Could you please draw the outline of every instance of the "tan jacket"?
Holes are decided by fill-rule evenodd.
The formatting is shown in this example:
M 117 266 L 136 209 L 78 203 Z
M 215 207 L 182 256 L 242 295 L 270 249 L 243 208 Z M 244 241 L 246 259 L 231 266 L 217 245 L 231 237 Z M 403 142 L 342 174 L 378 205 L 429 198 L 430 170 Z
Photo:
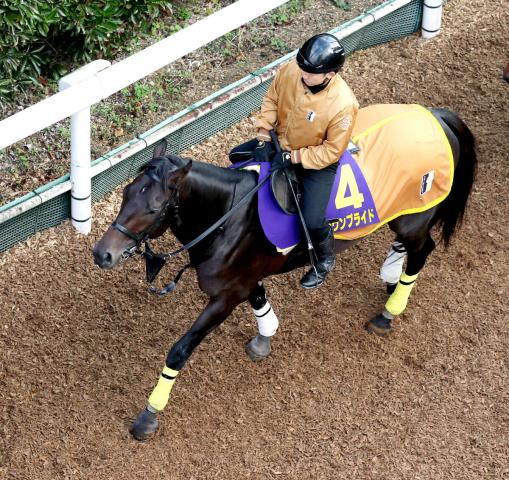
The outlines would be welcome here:
M 295 60 L 293 60 L 278 71 L 262 103 L 261 112 L 257 119 L 256 127 L 268 130 L 275 128 L 280 142 L 283 149 L 292 150 L 292 156 L 307 169 L 321 169 L 337 161 L 348 145 L 354 123 L 359 107 L 357 100 L 345 81 L 337 74 L 331 80 L 325 89 L 315 94 L 311 93 L 301 80 L 301 72 Z

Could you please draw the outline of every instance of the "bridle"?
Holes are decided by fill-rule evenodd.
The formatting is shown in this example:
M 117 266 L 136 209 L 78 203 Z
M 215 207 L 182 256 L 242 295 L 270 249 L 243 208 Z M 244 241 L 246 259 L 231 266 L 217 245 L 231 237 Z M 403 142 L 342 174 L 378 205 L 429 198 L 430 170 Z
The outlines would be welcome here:
M 122 255 L 122 260 L 125 260 L 137 254 L 144 254 L 141 250 L 142 244 L 145 244 L 146 251 L 151 251 L 148 241 L 150 234 L 158 228 L 165 218 L 171 207 L 172 216 L 177 216 L 179 209 L 179 192 L 177 187 L 170 186 L 169 189 L 174 192 L 164 203 L 155 221 L 145 229 L 138 233 L 132 231 L 132 230 L 116 221 L 111 224 L 112 228 L 118 231 L 136 242 L 134 246 L 124 251 Z M 170 254 L 166 254 L 169 256 L 174 256 Z M 159 181 L 161 180 L 151 177 Z
M 151 248 L 148 240 L 151 233 L 157 229 L 161 224 L 170 210 L 173 216 L 178 216 L 179 206 L 179 191 L 177 187 L 169 187 L 173 192 L 164 203 L 162 208 L 154 222 L 145 229 L 138 233 L 134 232 L 127 227 L 115 221 L 111 225 L 112 228 L 118 231 L 136 242 L 134 246 L 124 251 L 122 255 L 121 260 L 123 261 L 138 254 L 145 257 L 146 263 L 147 280 L 150 284 L 155 278 L 168 259 L 173 257 L 191 248 L 219 228 L 225 221 L 250 200 L 250 199 L 270 178 L 270 173 L 260 181 L 235 204 L 220 218 L 203 232 L 191 241 L 174 251 L 165 253 L 155 253 Z M 174 280 L 161 290 L 150 287 L 150 291 L 160 295 L 164 295 L 170 292 L 174 289 L 184 270 L 191 266 L 189 262 L 185 267 L 180 270 Z M 151 176 L 154 180 L 161 182 L 159 178 Z M 145 251 L 140 250 L 143 243 L 145 246 Z

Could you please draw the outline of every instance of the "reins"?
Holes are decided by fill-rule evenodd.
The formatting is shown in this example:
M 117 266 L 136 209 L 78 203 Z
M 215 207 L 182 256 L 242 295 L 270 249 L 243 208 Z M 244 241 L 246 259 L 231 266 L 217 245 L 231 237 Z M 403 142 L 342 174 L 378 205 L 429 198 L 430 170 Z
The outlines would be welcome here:
M 203 240 L 217 229 L 229 218 L 250 200 L 250 199 L 270 178 L 270 173 L 260 181 L 221 217 L 197 237 L 181 247 L 171 252 L 163 253 L 156 253 L 151 249 L 148 239 L 151 232 L 163 221 L 170 206 L 170 201 L 174 196 L 169 197 L 155 222 L 146 229 L 139 233 L 133 232 L 129 229 L 116 221 L 112 223 L 112 227 L 128 237 L 136 241 L 136 245 L 125 253 L 127 258 L 136 254 L 140 254 L 144 256 L 146 261 L 147 282 L 151 283 L 165 264 L 167 260 L 191 248 Z M 148 291 L 162 296 L 174 290 L 178 281 L 186 269 L 190 267 L 192 263 L 188 263 L 179 271 L 173 281 L 169 282 L 163 289 L 159 290 L 154 287 L 150 287 Z M 177 202 L 172 206 L 174 215 L 178 209 L 178 189 L 176 194 Z M 145 243 L 145 252 L 140 251 L 140 246 Z

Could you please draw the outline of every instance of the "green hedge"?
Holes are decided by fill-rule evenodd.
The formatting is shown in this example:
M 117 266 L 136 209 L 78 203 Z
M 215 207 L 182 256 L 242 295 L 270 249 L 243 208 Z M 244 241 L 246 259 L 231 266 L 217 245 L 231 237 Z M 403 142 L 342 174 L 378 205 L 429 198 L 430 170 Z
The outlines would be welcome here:
M 29 83 L 39 84 L 43 77 L 55 78 L 66 73 L 69 63 L 82 64 L 96 58 L 107 57 L 124 43 L 128 37 L 148 30 L 154 18 L 171 11 L 172 2 L 165 0 L 133 0 L 129 1 L 111 0 L 0 0 L 0 98 L 8 98 L 24 90 Z

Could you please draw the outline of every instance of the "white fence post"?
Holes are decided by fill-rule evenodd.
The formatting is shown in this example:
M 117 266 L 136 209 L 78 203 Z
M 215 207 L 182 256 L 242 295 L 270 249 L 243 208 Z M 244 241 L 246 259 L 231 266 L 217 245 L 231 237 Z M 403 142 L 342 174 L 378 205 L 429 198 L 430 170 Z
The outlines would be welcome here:
M 438 35 L 441 26 L 442 10 L 443 0 L 424 0 L 423 5 L 422 30 L 422 38 L 428 39 Z
M 71 115 L 71 169 L 70 173 L 71 189 L 71 222 L 78 232 L 87 235 L 91 230 L 91 144 L 90 105 Z M 111 65 L 110 61 L 102 60 L 96 60 L 68 75 L 61 78 L 58 85 L 61 91 L 88 79 Z

